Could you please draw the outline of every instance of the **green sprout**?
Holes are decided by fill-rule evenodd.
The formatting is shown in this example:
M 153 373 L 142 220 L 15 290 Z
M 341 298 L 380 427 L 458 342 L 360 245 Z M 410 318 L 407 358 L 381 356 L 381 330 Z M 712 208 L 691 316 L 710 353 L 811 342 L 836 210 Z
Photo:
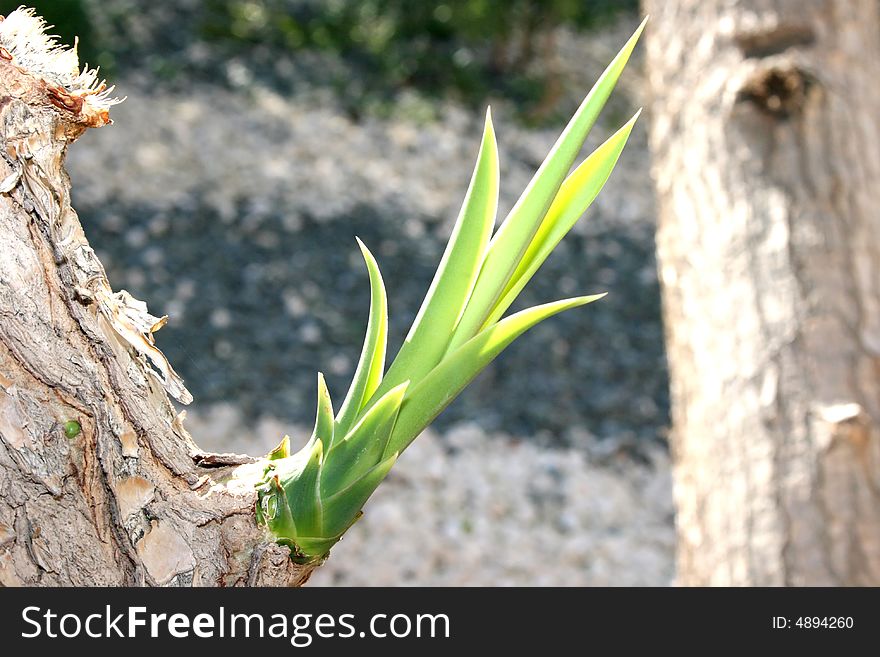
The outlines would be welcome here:
M 536 306 L 504 317 L 506 311 L 548 256 L 594 200 L 614 168 L 635 123 L 638 113 L 567 175 L 630 56 L 643 29 L 644 21 L 597 81 L 499 229 L 492 236 L 498 200 L 499 180 L 498 153 L 489 111 L 476 164 L 459 216 L 434 278 L 405 341 L 388 370 L 384 371 L 387 334 L 387 298 L 379 267 L 367 247 L 358 240 L 370 276 L 371 302 L 365 340 L 350 388 L 336 415 L 322 374 L 318 375 L 317 417 L 311 438 L 298 453 L 291 455 L 288 436 L 268 456 L 258 490 L 257 517 L 279 543 L 289 546 L 295 559 L 302 562 L 321 560 L 362 513 L 361 509 L 404 450 L 500 352 L 531 327 L 560 312 L 595 301 L 605 294 L 577 297 Z

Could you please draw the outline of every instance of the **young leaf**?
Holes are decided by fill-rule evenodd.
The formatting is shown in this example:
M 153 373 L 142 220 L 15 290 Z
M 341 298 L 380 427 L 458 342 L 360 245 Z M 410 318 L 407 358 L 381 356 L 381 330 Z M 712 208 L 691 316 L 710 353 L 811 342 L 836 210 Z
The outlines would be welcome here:
M 321 495 L 326 497 L 348 486 L 381 460 L 396 419 L 409 382 L 405 382 L 391 390 L 374 403 L 344 439 L 338 439 L 326 455 L 321 476 Z
M 340 437 L 345 435 L 354 423 L 360 411 L 376 390 L 383 376 L 387 338 L 387 298 L 382 277 L 376 260 L 361 240 L 356 238 L 366 263 L 369 275 L 371 292 L 371 305 L 365 338 L 357 367 L 350 387 L 337 416 L 335 432 Z
M 565 180 L 539 228 L 501 296 L 484 323 L 483 328 L 495 323 L 505 312 L 546 259 L 583 214 L 601 190 L 615 166 L 641 110 L 633 118 L 587 157 L 581 165 Z
M 321 559 L 361 514 L 361 507 L 387 474 L 400 453 L 448 405 L 477 374 L 522 333 L 552 315 L 595 300 L 605 295 L 574 298 L 534 307 L 497 321 L 606 182 L 630 133 L 635 117 L 588 157 L 571 175 L 567 174 L 644 27 L 643 23 L 597 82 L 494 237 L 490 240 L 498 196 L 498 159 L 491 119 L 488 113 L 481 148 L 464 203 L 438 270 L 407 339 L 384 379 L 383 374 L 387 327 L 387 299 L 378 266 L 369 251 L 359 242 L 370 274 L 371 294 L 370 318 L 359 362 L 351 386 L 335 421 L 324 378 L 319 374 L 317 419 L 310 442 L 298 453 L 289 457 L 289 440 L 284 440 L 267 458 L 258 490 L 257 520 L 269 527 L 279 543 L 291 546 L 294 559 Z
M 267 460 L 277 460 L 289 457 L 290 455 L 290 440 L 289 436 L 285 435 L 282 440 L 267 456 Z
M 416 382 L 436 365 L 446 350 L 447 342 L 464 308 L 478 275 L 494 224 L 498 201 L 499 179 L 498 153 L 491 116 L 488 110 L 480 150 L 464 201 L 448 244 L 427 294 L 405 341 L 376 393 L 375 398 L 405 380 Z
M 368 471 L 359 479 L 344 489 L 324 500 L 324 536 L 334 536 L 346 530 L 357 517 L 363 505 L 390 470 L 397 458 L 397 453 L 392 454 Z
M 320 535 L 323 524 L 322 503 L 320 493 L 320 473 L 323 450 L 322 440 L 317 439 L 309 451 L 304 450 L 284 461 L 278 461 L 278 475 L 283 483 L 284 491 L 292 516 L 295 520 L 297 531 L 306 535 Z
M 318 398 L 315 424 L 312 435 L 306 446 L 308 448 L 312 447 L 318 439 L 327 445 L 332 445 L 334 434 L 334 423 L 332 403 L 323 374 L 318 372 Z
M 517 313 L 482 331 L 447 357 L 406 395 L 384 455 L 402 452 L 412 441 L 462 390 L 483 369 L 509 344 L 527 330 L 542 321 L 562 311 L 584 305 L 605 296 L 601 294 L 563 300 L 534 307 Z
M 644 27 L 644 21 L 607 68 L 584 100 L 519 199 L 492 239 L 472 294 L 446 351 L 450 353 L 477 333 L 500 297 L 551 204 L 620 75 Z

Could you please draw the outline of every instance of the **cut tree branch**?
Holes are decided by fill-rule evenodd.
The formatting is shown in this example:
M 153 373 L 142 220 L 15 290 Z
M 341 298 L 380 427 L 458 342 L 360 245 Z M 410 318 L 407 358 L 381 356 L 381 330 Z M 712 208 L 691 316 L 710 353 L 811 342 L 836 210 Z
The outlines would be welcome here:
M 196 447 L 167 396 L 188 404 L 191 395 L 153 342 L 152 334 L 165 323 L 125 291 L 114 292 L 70 202 L 70 182 L 63 165 L 67 147 L 87 130 L 110 123 L 109 109 L 116 101 L 92 71 L 79 71 L 75 51 L 62 48 L 44 34 L 44 22 L 28 10 L 19 9 L 0 22 L 0 362 L 0 585 L 46 585 L 253 586 L 303 584 L 316 564 L 300 566 L 254 521 L 255 483 L 259 468 L 250 457 L 204 454 Z M 70 422 L 78 423 L 80 431 L 64 431 Z

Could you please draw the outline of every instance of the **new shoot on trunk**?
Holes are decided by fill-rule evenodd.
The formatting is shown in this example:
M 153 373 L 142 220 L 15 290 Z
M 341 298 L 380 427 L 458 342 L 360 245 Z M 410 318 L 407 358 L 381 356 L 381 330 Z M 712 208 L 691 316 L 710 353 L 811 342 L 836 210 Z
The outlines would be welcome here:
M 322 375 L 318 375 L 317 417 L 311 437 L 302 449 L 291 455 L 288 436 L 267 456 L 258 490 L 257 517 L 279 543 L 289 546 L 294 559 L 304 562 L 323 559 L 348 528 L 359 518 L 364 504 L 411 442 L 495 357 L 525 331 L 553 315 L 595 301 L 605 294 L 576 297 L 536 306 L 505 317 L 505 312 L 556 246 L 588 208 L 609 177 L 638 117 L 638 113 L 568 174 L 644 29 L 644 21 L 597 81 L 506 218 L 493 235 L 499 188 L 498 156 L 491 114 L 487 111 L 482 141 L 465 199 L 433 281 L 401 349 L 385 372 L 387 329 L 387 296 L 377 262 L 366 246 L 358 240 L 369 274 L 371 301 L 365 340 L 350 388 L 336 414 Z

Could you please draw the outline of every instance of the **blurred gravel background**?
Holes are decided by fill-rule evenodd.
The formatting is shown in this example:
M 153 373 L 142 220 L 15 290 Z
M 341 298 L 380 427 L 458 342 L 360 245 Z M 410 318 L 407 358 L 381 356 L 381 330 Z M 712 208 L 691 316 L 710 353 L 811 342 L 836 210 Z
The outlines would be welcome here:
M 128 100 L 113 110 L 114 126 L 89 133 L 69 153 L 75 205 L 116 289 L 123 288 L 171 320 L 156 339 L 196 398 L 186 423 L 202 448 L 261 454 L 288 432 L 299 445 L 313 420 L 316 370 L 324 371 L 335 399 L 342 398 L 360 349 L 369 301 L 367 275 L 353 236 L 362 238 L 379 259 L 390 298 L 390 349 L 401 343 L 430 281 L 466 189 L 481 132 L 482 112 L 453 100 L 435 100 L 405 90 L 380 112 L 354 112 L 338 91 L 316 83 L 330 71 L 337 82 L 357 78 L 340 60 L 307 54 L 277 58 L 270 76 L 263 76 L 253 60 L 225 59 L 216 74 L 163 80 L 162 69 L 121 74 L 114 80 Z M 667 384 L 653 247 L 654 213 L 643 119 L 604 192 L 524 293 L 520 306 L 583 293 L 609 291 L 605 300 L 547 321 L 517 342 L 452 405 L 406 455 L 315 580 L 320 584 L 461 584 L 662 585 L 671 582 L 673 537 L 669 466 L 663 439 L 668 420 Z M 491 97 L 502 162 L 501 218 L 510 208 L 564 125 L 525 127 L 512 101 Z M 637 22 L 626 15 L 600 35 L 563 32 L 558 42 L 567 80 L 560 108 L 572 110 Z M 587 146 L 594 147 L 641 105 L 638 56 Z M 195 44 L 177 53 L 192 68 L 213 56 Z

